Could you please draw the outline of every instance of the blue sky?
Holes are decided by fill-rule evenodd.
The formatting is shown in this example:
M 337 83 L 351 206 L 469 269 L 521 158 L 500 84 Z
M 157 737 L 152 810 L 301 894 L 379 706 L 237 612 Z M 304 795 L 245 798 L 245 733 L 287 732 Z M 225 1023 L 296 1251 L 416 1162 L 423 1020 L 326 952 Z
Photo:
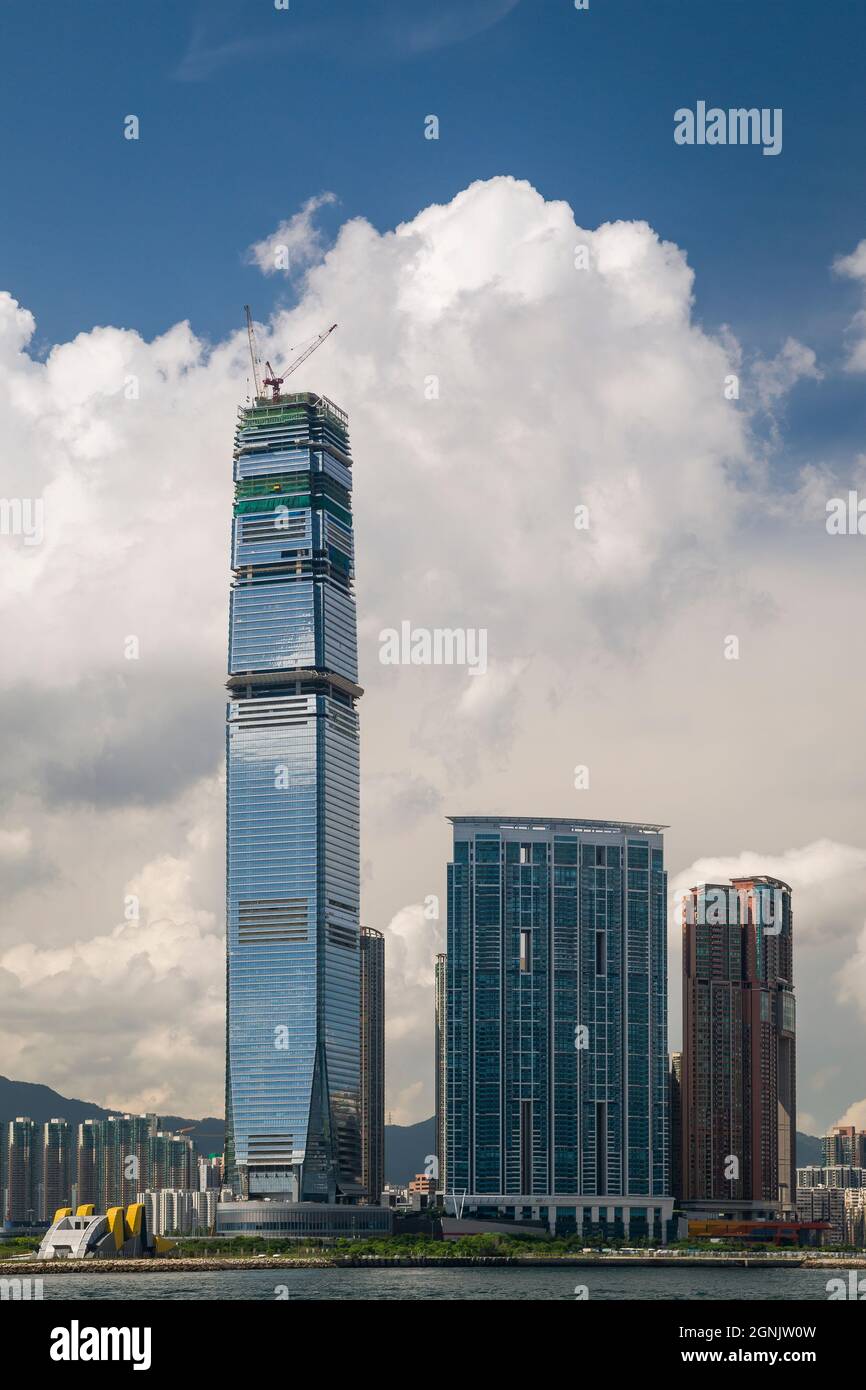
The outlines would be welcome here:
M 866 105 L 862 74 L 866 8 L 854 0 L 731 0 L 714 5 L 685 0 L 593 0 L 587 13 L 557 0 L 292 0 L 284 13 L 265 0 L 133 4 L 102 0 L 74 6 L 54 0 L 35 6 L 4 2 L 0 24 L 4 52 L 14 55 L 0 90 L 0 176 L 7 191 L 0 233 L 4 285 L 36 313 L 41 348 L 102 322 L 134 327 L 148 337 L 187 317 L 197 333 L 219 338 L 238 323 L 245 299 L 264 317 L 278 286 L 264 286 L 242 252 L 309 197 L 327 188 L 339 196 L 324 224 L 361 214 L 382 231 L 434 201 L 446 201 L 473 180 L 504 172 L 527 178 L 548 198 L 564 198 L 587 227 L 614 218 L 646 218 L 661 235 L 685 247 L 697 275 L 697 314 L 709 329 L 728 321 L 747 346 L 772 354 L 789 333 L 836 358 L 857 291 L 829 271 L 834 256 L 851 250 L 866 230 L 866 186 L 854 171 L 862 166 Z M 759 150 L 676 147 L 672 139 L 674 109 L 697 102 L 784 108 L 784 147 L 780 158 L 763 158 Z M 860 389 L 837 377 L 820 387 L 804 384 L 790 402 L 791 450 L 798 458 L 845 449 L 865 421 Z M 138 144 L 122 139 L 122 118 L 133 111 L 142 121 Z M 440 141 L 422 140 L 423 117 L 433 111 L 441 118 Z
M 264 287 L 242 252 L 315 192 L 332 189 L 341 200 L 326 222 L 361 214 L 382 230 L 479 179 L 503 172 L 527 178 L 548 198 L 567 199 L 584 226 L 615 218 L 643 218 L 686 249 L 697 274 L 697 313 L 709 327 L 728 320 L 747 343 L 770 353 L 788 333 L 836 353 L 856 292 L 829 272 L 833 256 L 850 251 L 866 230 L 866 188 L 860 176 L 866 119 L 862 64 L 866 8 L 839 0 L 733 0 L 713 5 L 681 0 L 592 0 L 589 12 L 576 12 L 570 0 L 364 0 L 292 0 L 288 12 L 276 12 L 269 0 L 208 0 L 207 4 L 89 0 L 85 7 L 52 1 L 41 5 L 2 4 L 2 47 L 12 56 L 0 94 L 0 171 L 7 194 L 0 231 L 4 283 L 36 313 L 43 344 L 105 322 L 135 327 L 148 336 L 187 316 L 197 331 L 217 338 L 237 323 L 246 298 L 263 314 L 276 287 Z M 697 100 L 784 108 L 784 149 L 774 160 L 756 150 L 675 147 L 672 137 L 674 109 Z M 441 117 L 440 142 L 422 140 L 423 117 L 430 111 Z M 132 111 L 141 117 L 140 142 L 122 139 L 122 119 Z M 849 391 L 834 399 L 831 416 L 857 408 Z

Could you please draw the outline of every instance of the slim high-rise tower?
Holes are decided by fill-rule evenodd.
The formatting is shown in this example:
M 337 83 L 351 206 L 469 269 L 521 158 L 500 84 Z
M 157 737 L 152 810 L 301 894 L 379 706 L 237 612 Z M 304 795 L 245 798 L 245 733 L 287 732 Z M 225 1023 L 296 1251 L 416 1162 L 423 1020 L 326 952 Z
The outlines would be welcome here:
M 676 1052 L 671 1055 L 669 1079 L 671 1189 L 675 1202 L 682 1201 L 682 1052 Z
M 31 1224 L 39 1219 L 41 1156 L 38 1127 L 30 1117 L 18 1117 L 0 1124 L 0 1136 L 2 1143 L 0 1150 L 0 1191 L 2 1195 L 2 1220 L 16 1224 Z
M 447 1184 L 447 1001 L 447 956 L 442 952 L 436 956 L 435 965 L 434 1059 L 435 1119 L 436 1153 L 438 1166 L 437 1191 L 445 1191 Z
M 683 909 L 682 1195 L 685 1202 L 731 1211 L 735 1215 L 768 1218 L 793 1211 L 796 1201 L 795 1121 L 795 1004 L 793 986 L 791 889 L 776 879 L 759 876 L 694 887 L 684 896 Z
M 333 1202 L 360 1195 L 359 756 L 356 620 L 353 588 L 352 473 L 346 414 L 328 399 L 304 392 L 264 399 L 240 410 L 235 442 L 227 748 L 227 1180 L 238 1196 Z
M 42 1173 L 40 1199 L 40 1216 L 42 1220 L 53 1220 L 56 1209 L 70 1204 L 74 1177 L 74 1133 L 71 1124 L 63 1118 L 53 1118 L 42 1125 Z
M 361 1018 L 361 1104 L 362 1178 L 367 1200 L 374 1203 L 379 1202 L 384 1184 L 384 1082 L 385 1060 L 385 1015 L 384 1006 L 385 950 L 383 933 L 364 926 L 361 930 L 360 982 L 361 992 L 360 1012 Z
M 78 1126 L 77 1142 L 76 1173 L 72 1202 L 73 1208 L 79 1204 L 97 1204 L 99 1200 L 99 1162 L 98 1158 L 103 1122 L 95 1119 L 87 1119 Z

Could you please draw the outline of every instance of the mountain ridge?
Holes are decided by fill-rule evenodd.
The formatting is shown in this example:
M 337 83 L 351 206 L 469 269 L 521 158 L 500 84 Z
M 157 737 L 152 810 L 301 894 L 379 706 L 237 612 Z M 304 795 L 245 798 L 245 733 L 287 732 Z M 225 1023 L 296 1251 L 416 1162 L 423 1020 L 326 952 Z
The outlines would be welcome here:
M 64 1097 L 51 1088 L 39 1083 L 16 1082 L 0 1075 L 0 1123 L 24 1114 L 40 1124 L 52 1118 L 63 1118 L 76 1125 L 89 1118 L 99 1119 L 125 1112 L 119 1109 L 109 1109 L 90 1102 Z M 411 1125 L 385 1125 L 385 1182 L 392 1185 L 405 1186 L 416 1174 L 424 1172 L 428 1156 L 435 1152 L 435 1118 L 431 1117 Z M 189 1132 L 200 1156 L 223 1152 L 224 1122 L 221 1117 L 206 1117 L 201 1120 L 159 1114 L 159 1118 L 167 1130 Z M 797 1133 L 797 1167 L 821 1162 L 821 1137 Z

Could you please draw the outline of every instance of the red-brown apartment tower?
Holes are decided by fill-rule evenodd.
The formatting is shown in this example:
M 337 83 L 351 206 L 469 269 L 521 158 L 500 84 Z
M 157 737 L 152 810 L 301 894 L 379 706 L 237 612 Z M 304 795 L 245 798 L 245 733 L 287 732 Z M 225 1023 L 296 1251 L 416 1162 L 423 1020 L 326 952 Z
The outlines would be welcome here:
M 682 1179 L 683 1201 L 757 1219 L 792 1211 L 796 1203 L 795 1112 L 795 1008 L 793 988 L 791 889 L 787 884 L 764 875 L 693 887 L 683 898 L 683 973 Z

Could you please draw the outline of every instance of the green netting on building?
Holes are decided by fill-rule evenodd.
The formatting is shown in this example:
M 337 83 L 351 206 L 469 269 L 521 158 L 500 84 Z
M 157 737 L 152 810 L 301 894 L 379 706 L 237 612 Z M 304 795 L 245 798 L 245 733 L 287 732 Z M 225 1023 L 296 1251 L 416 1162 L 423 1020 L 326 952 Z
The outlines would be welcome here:
M 313 495 L 302 493 L 292 494 L 285 493 L 277 495 L 261 497 L 251 500 L 235 501 L 234 514 L 262 513 L 284 507 L 291 510 L 309 508 L 314 511 L 325 510 L 349 528 L 352 524 L 352 516 L 348 510 L 340 506 L 329 497 L 322 495 Z
M 240 499 L 245 497 L 264 496 L 270 493 L 292 493 L 310 490 L 311 476 L 308 470 L 292 473 L 276 474 L 238 480 L 236 484 L 236 498 Z

